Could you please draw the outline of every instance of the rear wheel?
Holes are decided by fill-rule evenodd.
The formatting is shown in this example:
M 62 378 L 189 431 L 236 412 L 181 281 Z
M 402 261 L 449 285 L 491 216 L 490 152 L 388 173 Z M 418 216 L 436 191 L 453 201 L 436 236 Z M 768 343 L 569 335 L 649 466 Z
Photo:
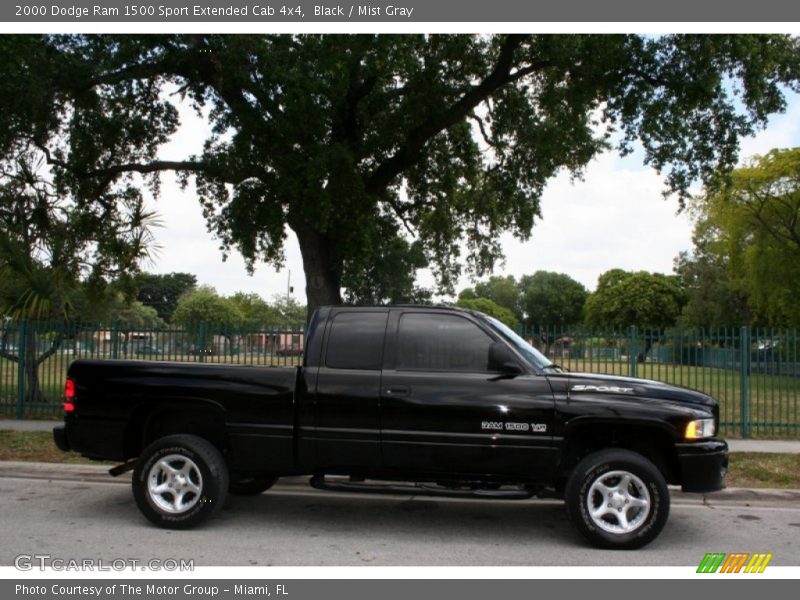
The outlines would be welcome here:
M 220 509 L 225 499 L 228 488 L 228 471 L 224 460 L 218 449 L 205 439 L 192 435 L 170 435 L 157 440 L 145 449 L 137 461 L 132 480 L 134 498 L 139 509 L 151 522 L 163 528 L 182 529 L 193 527 L 211 516 Z
M 613 549 L 633 549 L 641 547 L 655 539 L 666 523 L 670 504 L 669 493 L 664 477 L 653 463 L 640 454 L 625 449 L 608 449 L 588 455 L 575 467 L 567 483 L 565 494 L 568 511 L 573 522 L 582 535 L 595 546 Z

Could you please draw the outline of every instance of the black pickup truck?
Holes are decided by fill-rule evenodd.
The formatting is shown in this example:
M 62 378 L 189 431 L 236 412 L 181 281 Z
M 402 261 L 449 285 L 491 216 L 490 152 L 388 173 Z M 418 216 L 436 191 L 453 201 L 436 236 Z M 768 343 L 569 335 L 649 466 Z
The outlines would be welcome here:
M 655 539 L 667 520 L 670 502 L 667 484 L 675 484 L 692 493 L 722 489 L 728 461 L 726 442 L 715 438 L 719 405 L 708 395 L 654 381 L 565 372 L 497 320 L 477 312 L 420 306 L 362 307 L 344 306 L 318 308 L 309 324 L 302 366 L 284 368 L 147 361 L 75 360 L 69 368 L 65 394 L 65 424 L 53 430 L 57 447 L 92 458 L 125 462 L 110 471 L 115 475 L 133 468 L 133 493 L 139 509 L 157 526 L 187 529 L 212 515 L 230 494 L 258 494 L 272 486 L 278 477 L 308 475 L 313 487 L 336 490 L 519 499 L 550 496 L 564 498 L 573 523 L 593 545 L 610 548 L 637 548 Z

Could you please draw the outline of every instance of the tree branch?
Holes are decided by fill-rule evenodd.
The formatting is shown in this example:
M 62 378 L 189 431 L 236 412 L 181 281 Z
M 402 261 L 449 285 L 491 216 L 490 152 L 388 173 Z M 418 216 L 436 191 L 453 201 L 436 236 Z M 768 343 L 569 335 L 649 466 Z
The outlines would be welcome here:
M 19 356 L 17 355 L 11 354 L 2 349 L 0 349 L 0 358 L 2 358 L 11 362 L 18 363 L 19 361 Z
M 489 136 L 482 119 L 473 112 L 468 115 L 469 118 L 473 120 L 478 124 L 479 130 L 484 141 L 489 147 L 497 148 L 498 146 Z
M 60 347 L 64 337 L 62 333 L 58 333 L 54 339 L 49 349 L 36 358 L 36 364 L 39 365 L 41 364 L 51 356 L 57 352 Z
M 169 161 L 158 160 L 147 163 L 127 163 L 90 171 L 83 174 L 86 177 L 114 177 L 125 172 L 151 173 L 161 171 L 201 171 L 206 168 L 206 164 L 201 161 Z
M 365 188 L 367 192 L 377 195 L 390 184 L 393 179 L 417 161 L 425 144 L 434 136 L 468 116 L 473 109 L 498 89 L 529 74 L 547 66 L 548 62 L 537 62 L 510 73 L 514 63 L 514 54 L 526 37 L 519 35 L 508 35 L 503 44 L 495 66 L 479 85 L 473 86 L 457 101 L 444 111 L 434 115 L 410 130 L 404 142 L 394 154 L 379 164 L 367 178 Z

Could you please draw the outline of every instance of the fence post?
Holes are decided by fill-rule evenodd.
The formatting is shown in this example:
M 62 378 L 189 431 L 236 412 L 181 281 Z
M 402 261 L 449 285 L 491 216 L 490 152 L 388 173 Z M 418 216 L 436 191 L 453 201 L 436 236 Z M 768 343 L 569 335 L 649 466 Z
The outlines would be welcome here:
M 112 325 L 111 332 L 111 337 L 112 349 L 111 347 L 112 355 L 112 359 L 118 359 L 119 355 L 119 331 L 118 322 L 114 321 Z
M 742 326 L 740 336 L 740 398 L 741 404 L 740 408 L 741 428 L 741 434 L 743 439 L 749 438 L 749 397 L 748 399 L 749 387 L 750 355 L 750 334 L 748 326 Z
M 208 326 L 207 322 L 203 321 L 199 325 L 199 335 L 200 347 L 199 351 L 200 361 L 202 363 L 206 362 L 206 350 L 208 330 Z
M 637 329 L 635 325 L 629 327 L 630 346 L 629 351 L 630 377 L 637 377 L 638 346 L 637 333 Z
M 16 418 L 20 420 L 24 418 L 24 405 L 26 385 L 25 378 L 27 347 L 27 320 L 20 320 L 18 323 L 18 341 L 17 350 L 18 362 L 17 385 L 17 397 Z

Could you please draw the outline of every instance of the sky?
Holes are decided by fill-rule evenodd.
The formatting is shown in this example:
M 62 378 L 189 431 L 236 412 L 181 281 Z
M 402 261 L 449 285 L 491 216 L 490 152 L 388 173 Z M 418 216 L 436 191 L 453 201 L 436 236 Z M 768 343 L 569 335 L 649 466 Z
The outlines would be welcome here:
M 606 152 L 588 164 L 583 179 L 575 181 L 565 172 L 550 181 L 541 199 L 541 218 L 537 222 L 528 241 L 522 242 L 509 235 L 501 236 L 506 262 L 496 267 L 494 274 L 519 276 L 541 270 L 566 273 L 591 290 L 595 288 L 599 274 L 613 268 L 672 273 L 673 260 L 682 250 L 691 250 L 692 222 L 687 214 L 678 212 L 678 200 L 662 198 L 663 179 L 653 170 L 643 165 L 640 152 L 620 159 L 614 152 Z M 255 292 L 268 299 L 277 294 L 286 295 L 290 277 L 294 299 L 305 304 L 305 284 L 299 247 L 291 230 L 287 239 L 285 267 L 279 271 L 269 265 L 258 263 L 253 277 L 248 275 L 242 258 L 234 250 L 224 263 L 218 241 L 209 233 L 192 183 L 182 191 L 171 174 L 164 174 L 161 197 L 149 205 L 158 212 L 162 226 L 154 231 L 158 248 L 155 260 L 143 268 L 159 274 L 180 271 L 196 274 L 199 283 L 211 285 L 221 294 L 230 295 L 238 291 Z M 741 141 L 741 159 L 779 147 L 800 146 L 800 97 L 791 94 L 786 112 L 772 117 L 766 129 L 754 136 Z M 199 152 L 208 132 L 207 124 L 186 107 L 181 112 L 182 127 L 160 153 L 161 158 L 178 160 Z M 433 277 L 427 271 L 419 271 L 418 284 L 433 287 Z M 464 275 L 456 287 L 456 292 L 475 283 Z

